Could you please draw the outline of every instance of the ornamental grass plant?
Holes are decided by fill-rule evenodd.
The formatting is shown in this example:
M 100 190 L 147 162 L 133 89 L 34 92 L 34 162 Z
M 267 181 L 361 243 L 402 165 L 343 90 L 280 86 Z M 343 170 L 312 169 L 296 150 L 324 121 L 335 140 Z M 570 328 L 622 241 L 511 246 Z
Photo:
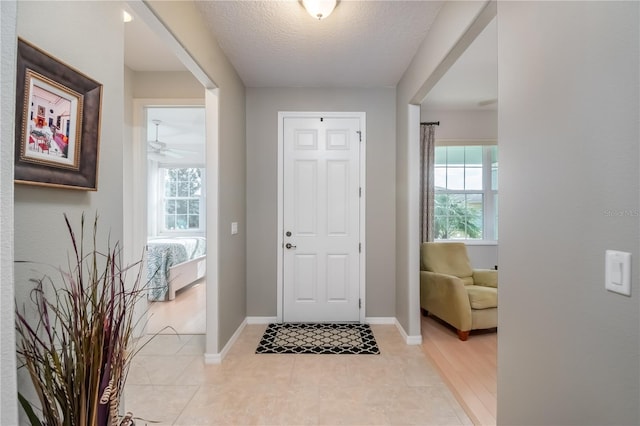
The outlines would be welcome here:
M 136 351 L 133 335 L 135 325 L 134 308 L 142 294 L 143 262 L 139 261 L 130 266 L 121 267 L 122 250 L 117 242 L 112 248 L 109 242 L 104 252 L 97 248 L 98 216 L 94 219 L 92 239 L 87 245 L 91 248 L 85 251 L 85 219 L 83 214 L 78 238 L 66 214 L 64 216 L 73 249 L 69 254 L 68 270 L 59 269 L 60 279 L 55 280 L 48 276 L 30 280 L 35 285 L 27 302 L 21 306 L 16 305 L 17 351 L 19 367 L 28 370 L 38 401 L 28 401 L 24 395 L 18 394 L 19 401 L 32 425 L 53 426 L 121 426 L 133 424 L 131 412 L 124 416 L 119 416 L 119 406 L 131 360 Z M 129 280 L 126 274 L 135 274 Z

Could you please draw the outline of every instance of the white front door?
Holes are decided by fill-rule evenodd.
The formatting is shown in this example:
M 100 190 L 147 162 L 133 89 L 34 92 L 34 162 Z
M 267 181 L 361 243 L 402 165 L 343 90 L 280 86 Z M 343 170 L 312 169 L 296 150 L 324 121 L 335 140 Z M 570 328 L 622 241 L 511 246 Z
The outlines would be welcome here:
M 359 117 L 284 117 L 283 122 L 283 298 L 283 321 L 288 322 L 339 322 L 360 320 L 360 139 L 361 122 Z

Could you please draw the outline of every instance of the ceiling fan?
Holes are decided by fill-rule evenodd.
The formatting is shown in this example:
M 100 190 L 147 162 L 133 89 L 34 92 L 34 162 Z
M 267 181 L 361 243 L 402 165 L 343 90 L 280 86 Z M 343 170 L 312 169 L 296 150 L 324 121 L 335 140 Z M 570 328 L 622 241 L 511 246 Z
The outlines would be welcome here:
M 193 151 L 186 150 L 182 150 L 169 147 L 166 142 L 163 142 L 158 139 L 158 130 L 161 120 L 153 119 L 152 121 L 156 127 L 156 133 L 155 140 L 148 141 L 148 153 L 152 154 L 158 157 L 162 157 L 183 158 L 183 154 L 193 153 Z

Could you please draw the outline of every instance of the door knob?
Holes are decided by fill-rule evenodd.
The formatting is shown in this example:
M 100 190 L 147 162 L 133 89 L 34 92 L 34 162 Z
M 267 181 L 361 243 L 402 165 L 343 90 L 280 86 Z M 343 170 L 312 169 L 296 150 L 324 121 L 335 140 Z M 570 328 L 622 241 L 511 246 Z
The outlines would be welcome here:
M 296 248 L 296 246 L 291 244 L 292 243 L 286 243 L 285 247 L 288 249 Z

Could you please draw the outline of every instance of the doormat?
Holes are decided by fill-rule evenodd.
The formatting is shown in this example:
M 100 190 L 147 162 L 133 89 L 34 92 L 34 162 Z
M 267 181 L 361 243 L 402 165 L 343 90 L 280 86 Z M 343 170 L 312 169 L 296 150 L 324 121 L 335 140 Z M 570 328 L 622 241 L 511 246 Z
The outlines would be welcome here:
M 269 353 L 282 354 L 369 354 L 374 355 L 381 354 L 369 324 L 335 323 L 286 323 L 284 324 L 269 324 L 256 350 L 256 354 L 265 354 Z

